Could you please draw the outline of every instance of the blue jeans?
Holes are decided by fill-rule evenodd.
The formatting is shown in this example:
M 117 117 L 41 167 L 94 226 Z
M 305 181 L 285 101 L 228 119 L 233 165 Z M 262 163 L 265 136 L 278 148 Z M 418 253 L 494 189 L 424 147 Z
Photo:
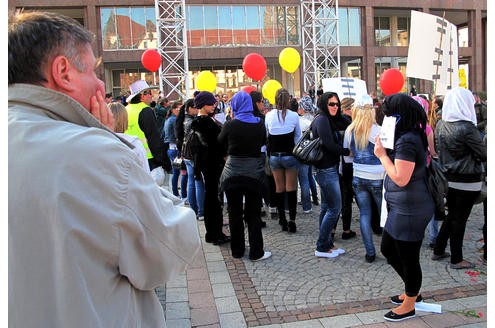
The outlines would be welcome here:
M 312 197 L 317 197 L 318 195 L 317 189 L 316 182 L 313 176 L 313 166 L 311 165 L 309 166 L 308 167 L 308 176 L 309 184 L 311 192 Z
M 373 243 L 371 222 L 372 216 L 372 201 L 376 204 L 378 209 L 381 209 L 383 180 L 370 180 L 357 177 L 353 177 L 352 184 L 357 204 L 359 208 L 360 216 L 360 228 L 365 249 L 368 256 L 376 256 L 375 247 Z
M 190 206 L 195 212 L 199 216 L 204 216 L 204 185 L 203 180 L 194 180 L 194 169 L 193 162 L 190 160 L 184 159 L 186 166 L 188 178 L 187 181 L 188 185 L 187 186 L 187 196 Z
M 338 218 L 342 205 L 339 178 L 338 167 L 336 166 L 324 169 L 316 169 L 316 178 L 321 190 L 321 207 L 319 217 L 319 236 L 316 245 L 317 251 L 326 252 L 334 247 L 333 241 L 333 237 L 331 236 L 331 232 Z
M 305 164 L 299 163 L 298 177 L 300 188 L 301 198 L 301 202 L 303 210 L 304 211 L 308 211 L 312 209 L 311 197 L 310 192 L 310 182 L 308 173 L 309 171 L 310 166 Z
M 178 186 L 178 182 L 180 175 L 180 169 L 176 168 L 175 169 L 172 164 L 172 169 L 171 183 L 172 191 L 173 195 L 179 197 Z M 187 195 L 187 180 L 185 179 L 181 179 L 181 198 L 185 198 Z M 178 156 L 178 150 L 176 149 L 167 149 L 167 154 L 171 162 L 172 163 L 173 163 L 174 159 Z
M 429 237 L 429 243 L 434 244 L 436 243 L 436 239 L 438 235 L 439 231 L 438 222 L 439 221 L 435 220 L 435 215 L 433 215 L 431 220 L 429 224 L 428 223 Z

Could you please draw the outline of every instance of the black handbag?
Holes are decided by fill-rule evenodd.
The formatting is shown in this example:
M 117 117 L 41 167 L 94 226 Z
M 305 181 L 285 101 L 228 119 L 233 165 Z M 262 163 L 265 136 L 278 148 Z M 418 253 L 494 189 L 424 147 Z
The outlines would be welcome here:
M 317 164 L 323 157 L 322 145 L 320 137 L 314 138 L 312 131 L 312 123 L 305 133 L 304 133 L 293 149 L 293 154 L 295 158 L 299 161 L 304 164 L 311 165 Z

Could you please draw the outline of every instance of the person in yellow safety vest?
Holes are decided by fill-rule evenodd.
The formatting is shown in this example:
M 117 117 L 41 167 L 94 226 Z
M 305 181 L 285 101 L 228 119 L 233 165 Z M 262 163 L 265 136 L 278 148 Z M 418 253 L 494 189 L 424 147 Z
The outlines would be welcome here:
M 155 114 L 149 105 L 152 100 L 152 96 L 151 89 L 156 87 L 151 87 L 143 80 L 138 80 L 130 85 L 130 90 L 131 94 L 127 99 L 128 104 L 126 107 L 128 115 L 128 128 L 125 132 L 126 134 L 136 136 L 141 140 L 146 151 L 149 164 L 151 170 L 161 165 L 166 172 L 171 172 L 172 168 L 170 161 L 167 156 L 167 147 L 161 138 L 156 122 Z

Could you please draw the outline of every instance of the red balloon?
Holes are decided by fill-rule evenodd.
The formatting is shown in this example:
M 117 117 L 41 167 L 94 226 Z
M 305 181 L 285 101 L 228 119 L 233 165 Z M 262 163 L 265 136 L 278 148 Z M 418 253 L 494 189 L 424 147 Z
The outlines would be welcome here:
M 249 94 L 252 92 L 257 90 L 257 88 L 252 86 L 247 86 L 245 87 L 244 87 L 240 90 L 244 91 Z
M 158 70 L 161 64 L 161 57 L 158 51 L 157 51 L 153 49 L 149 49 L 145 51 L 144 51 L 141 58 L 141 61 L 144 67 L 148 70 L 152 72 L 154 72 Z
M 388 96 L 388 95 L 400 92 L 404 84 L 404 78 L 402 74 L 399 70 L 395 68 L 391 68 L 386 70 L 381 74 L 379 82 L 380 87 L 384 95 Z
M 259 81 L 266 75 L 267 65 L 264 57 L 256 53 L 250 53 L 244 57 L 243 63 L 242 65 L 243 69 L 247 76 L 255 80 Z

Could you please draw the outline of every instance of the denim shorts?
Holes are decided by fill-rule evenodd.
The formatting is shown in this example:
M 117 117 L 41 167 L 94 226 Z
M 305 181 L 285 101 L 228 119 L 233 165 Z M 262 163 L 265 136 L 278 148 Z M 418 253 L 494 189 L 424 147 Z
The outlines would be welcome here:
M 298 168 L 299 163 L 295 157 L 291 155 L 285 156 L 277 156 L 270 154 L 269 162 L 272 170 L 283 169 L 292 169 L 297 170 Z

